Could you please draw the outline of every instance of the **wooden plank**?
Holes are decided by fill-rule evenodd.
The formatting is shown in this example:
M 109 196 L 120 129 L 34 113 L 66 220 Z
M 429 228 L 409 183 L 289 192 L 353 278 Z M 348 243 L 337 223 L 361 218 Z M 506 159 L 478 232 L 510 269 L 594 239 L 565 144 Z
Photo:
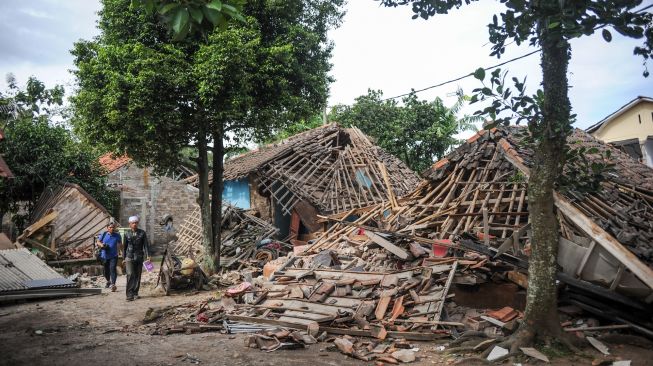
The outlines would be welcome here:
M 429 333 L 411 332 L 387 331 L 387 336 L 392 338 L 419 341 L 432 341 L 451 336 L 446 333 Z M 362 330 L 357 330 L 346 328 L 320 327 L 320 332 L 325 331 L 330 334 L 347 335 L 361 337 L 368 337 L 372 338 L 373 336 L 370 331 Z
M 649 287 L 653 289 L 653 268 L 649 267 L 634 254 L 598 225 L 591 219 L 585 215 L 566 198 L 555 190 L 553 193 L 554 203 L 558 210 L 563 214 L 581 230 L 598 244 L 605 249 L 634 274 L 638 278 Z M 502 149 L 505 157 L 528 177 L 530 172 L 528 168 L 520 161 L 514 157 L 508 152 Z M 504 146 L 500 142 L 499 146 Z
M 282 313 L 283 317 L 288 317 L 301 319 L 310 320 L 318 322 L 326 322 L 334 320 L 336 317 L 332 315 L 322 315 L 313 313 L 294 310 L 287 310 Z
M 22 240 L 29 244 L 43 251 L 56 256 L 56 252 L 54 251 L 48 247 L 43 245 L 39 242 L 35 240 L 26 237 Z
M 307 330 L 312 325 L 317 325 L 317 323 L 313 321 L 308 321 L 299 319 L 287 318 L 290 320 L 285 321 L 273 319 L 234 315 L 226 315 L 228 320 L 238 321 L 257 324 L 262 324 L 275 325 L 280 327 L 284 327 L 301 330 Z
M 293 309 L 320 314 L 333 315 L 338 315 L 338 311 L 345 311 L 353 313 L 353 309 L 347 307 L 331 305 L 329 304 L 313 303 L 308 301 L 297 299 L 267 299 L 258 307 L 263 307 L 273 309 Z
M 53 211 L 42 217 L 33 224 L 26 228 L 23 232 L 17 239 L 17 241 L 21 241 L 25 238 L 30 236 L 44 226 L 48 224 L 54 220 L 58 215 L 57 211 Z
M 591 241 L 590 245 L 582 259 L 576 271 L 576 276 L 580 277 L 585 266 L 596 245 L 596 241 Z
M 398 257 L 403 260 L 408 259 L 409 255 L 406 251 L 393 244 L 387 240 L 375 233 L 370 231 L 365 230 L 365 233 L 371 240 L 382 247 Z

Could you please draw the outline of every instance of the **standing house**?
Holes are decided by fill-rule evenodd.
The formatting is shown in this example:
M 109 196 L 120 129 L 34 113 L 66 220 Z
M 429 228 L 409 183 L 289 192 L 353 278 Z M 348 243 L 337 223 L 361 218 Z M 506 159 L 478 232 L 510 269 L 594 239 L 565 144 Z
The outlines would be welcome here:
M 611 143 L 648 166 L 653 168 L 653 98 L 641 96 L 639 96 L 605 118 L 587 129 L 591 135 L 606 143 Z
M 226 161 L 224 167 L 224 182 L 223 199 L 236 207 L 257 211 L 261 218 L 273 223 L 280 231 L 280 236 L 295 239 L 300 235 L 315 232 L 323 229 L 318 216 L 345 212 L 372 205 L 402 196 L 412 191 L 419 182 L 418 176 L 401 161 L 374 144 L 358 128 L 345 128 L 333 123 L 298 134 L 280 142 L 264 146 Z M 190 178 L 197 185 L 197 178 Z
M 174 229 L 173 225 L 181 223 L 197 207 L 198 189 L 182 182 L 192 173 L 186 169 L 181 167 L 176 171 L 163 176 L 151 174 L 152 169 L 139 167 L 127 156 L 114 156 L 109 152 L 98 159 L 107 174 L 109 188 L 120 191 L 120 207 L 117 218 L 122 225 L 127 225 L 129 216 L 136 215 L 140 216 L 140 227 L 147 231 L 150 242 L 157 253 L 162 250 L 169 241 Z

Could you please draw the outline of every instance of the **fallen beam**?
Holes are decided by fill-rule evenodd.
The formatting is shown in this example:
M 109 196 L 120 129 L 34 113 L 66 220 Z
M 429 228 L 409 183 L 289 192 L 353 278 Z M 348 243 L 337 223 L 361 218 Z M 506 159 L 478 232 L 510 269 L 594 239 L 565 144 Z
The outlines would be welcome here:
M 649 267 L 634 254 L 626 248 L 612 236 L 574 206 L 571 201 L 559 193 L 554 190 L 553 195 L 555 205 L 561 213 L 576 225 L 593 240 L 605 249 L 627 268 L 638 278 L 653 290 L 653 269 Z M 504 157 L 508 160 L 527 177 L 530 175 L 530 169 L 521 161 L 513 156 L 510 152 L 505 150 L 505 147 L 510 145 L 502 139 L 498 145 L 501 146 Z
M 379 235 L 373 232 L 365 230 L 365 235 L 369 238 L 375 243 L 387 250 L 401 259 L 404 260 L 408 259 L 409 255 L 406 251 L 399 247 L 393 244 Z

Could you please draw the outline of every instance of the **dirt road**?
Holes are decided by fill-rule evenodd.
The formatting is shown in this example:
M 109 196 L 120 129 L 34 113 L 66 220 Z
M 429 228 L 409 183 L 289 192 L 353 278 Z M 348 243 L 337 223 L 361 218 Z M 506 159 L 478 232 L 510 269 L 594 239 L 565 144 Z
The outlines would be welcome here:
M 126 302 L 124 292 L 124 276 L 119 276 L 117 293 L 103 290 L 103 295 L 25 303 L 0 307 L 0 365 L 96 366 L 113 365 L 192 365 L 191 360 L 183 358 L 188 354 L 201 361 L 199 365 L 359 365 L 371 364 L 349 358 L 337 352 L 328 352 L 324 343 L 302 350 L 285 350 L 268 353 L 244 347 L 243 335 L 233 336 L 211 333 L 161 336 L 122 332 L 115 330 L 122 327 L 139 325 L 148 307 L 185 303 L 202 299 L 212 295 L 208 292 L 192 296 L 178 294 L 166 297 L 150 294 L 145 290 L 142 298 L 133 302 Z M 632 366 L 653 365 L 653 346 L 646 349 L 630 346 L 610 347 L 616 355 L 633 361 Z M 422 342 L 419 346 L 419 361 L 410 365 L 451 364 L 434 351 L 435 345 Z M 571 356 L 553 361 L 552 365 L 590 365 L 592 360 L 600 355 L 595 351 L 587 348 L 585 356 Z

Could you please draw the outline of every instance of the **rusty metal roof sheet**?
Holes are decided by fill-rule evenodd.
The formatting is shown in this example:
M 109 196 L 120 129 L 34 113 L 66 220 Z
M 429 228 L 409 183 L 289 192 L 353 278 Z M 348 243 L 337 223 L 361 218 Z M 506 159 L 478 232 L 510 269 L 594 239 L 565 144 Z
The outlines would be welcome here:
M 75 284 L 62 276 L 26 249 L 22 248 L 20 249 L 12 249 L 0 250 L 0 292 L 15 291 L 38 288 L 61 287 L 74 287 Z

